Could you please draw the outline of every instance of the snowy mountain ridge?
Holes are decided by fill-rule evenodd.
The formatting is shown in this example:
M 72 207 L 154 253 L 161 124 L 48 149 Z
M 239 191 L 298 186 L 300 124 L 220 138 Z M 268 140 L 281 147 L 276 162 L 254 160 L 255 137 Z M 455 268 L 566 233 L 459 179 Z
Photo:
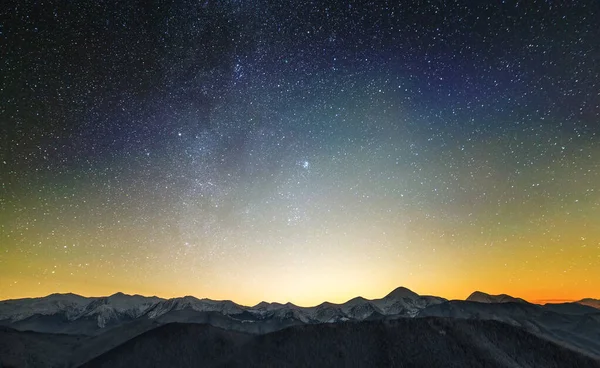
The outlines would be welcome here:
M 341 304 L 325 302 L 313 307 L 302 307 L 289 303 L 285 304 L 262 302 L 252 307 L 243 306 L 227 300 L 219 301 L 188 296 L 168 299 L 118 293 L 105 297 L 85 297 L 74 294 L 53 294 L 45 297 L 8 300 L 0 302 L 0 321 L 11 323 L 22 321 L 39 315 L 43 316 L 62 315 L 69 321 L 75 321 L 84 318 L 93 318 L 97 320 L 98 327 L 103 328 L 111 322 L 141 318 L 155 319 L 171 312 L 186 310 L 201 312 L 215 312 L 235 318 L 244 314 L 258 320 L 269 318 L 297 320 L 304 323 L 334 322 L 348 320 L 363 320 L 375 316 L 399 315 L 404 316 L 414 316 L 421 309 L 429 305 L 443 302 L 447 299 L 429 296 L 421 296 L 405 288 L 398 288 L 381 299 L 368 300 L 359 296 Z
M 221 316 L 226 323 L 244 323 L 261 322 L 288 325 L 318 323 L 333 323 L 343 321 L 359 321 L 384 318 L 417 317 L 425 308 L 448 303 L 446 299 L 434 296 L 423 296 L 400 286 L 382 298 L 370 300 L 359 296 L 340 304 L 325 302 L 313 307 L 302 307 L 290 303 L 262 302 L 252 307 L 240 305 L 228 300 L 220 301 L 189 296 L 167 299 L 119 293 L 104 297 L 85 297 L 74 294 L 52 294 L 45 297 L 19 299 L 0 301 L 0 325 L 33 329 L 41 323 L 82 323 L 86 326 L 101 329 L 139 319 L 162 320 L 184 315 L 193 318 L 203 315 Z M 507 295 L 492 295 L 481 292 L 474 292 L 466 301 L 486 304 L 509 303 L 530 304 L 524 300 Z M 593 299 L 585 299 L 577 303 L 600 308 L 600 301 Z M 46 322 L 50 318 L 52 322 Z
M 99 328 L 103 327 L 111 320 L 119 319 L 123 316 L 132 319 L 140 317 L 150 308 L 163 299 L 156 297 L 146 297 L 138 295 L 129 295 L 118 293 L 105 297 L 86 297 L 69 293 L 67 294 L 52 294 L 45 297 L 7 300 L 0 302 L 0 321 L 5 320 L 12 322 L 18 322 L 37 315 L 45 316 L 61 314 L 69 321 L 73 321 L 86 317 L 97 318 Z

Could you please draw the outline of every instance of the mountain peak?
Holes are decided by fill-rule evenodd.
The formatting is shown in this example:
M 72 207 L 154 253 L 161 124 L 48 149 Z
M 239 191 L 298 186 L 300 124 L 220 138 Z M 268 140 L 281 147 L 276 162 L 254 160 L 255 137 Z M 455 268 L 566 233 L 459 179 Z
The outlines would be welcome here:
M 509 295 L 505 294 L 494 295 L 488 294 L 484 292 L 479 291 L 475 291 L 465 300 L 467 301 L 483 303 L 511 303 L 509 302 L 518 303 L 528 303 L 524 299 L 513 297 Z
M 259 302 L 259 303 L 252 307 L 253 309 L 268 308 L 270 305 L 271 304 L 265 301 L 264 301 Z
M 407 288 L 403 287 L 398 287 L 383 298 L 386 299 L 394 299 L 405 298 L 409 298 L 413 299 L 418 297 L 420 296 L 416 293 Z
M 356 297 L 355 297 L 347 301 L 346 303 L 358 303 L 367 302 L 368 300 L 360 296 Z

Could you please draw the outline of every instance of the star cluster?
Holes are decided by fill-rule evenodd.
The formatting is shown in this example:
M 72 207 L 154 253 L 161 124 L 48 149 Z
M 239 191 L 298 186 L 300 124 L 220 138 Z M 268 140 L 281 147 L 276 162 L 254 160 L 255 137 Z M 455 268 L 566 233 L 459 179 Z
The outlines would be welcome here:
M 172 296 L 188 294 L 253 303 L 265 299 L 308 304 L 325 299 L 340 301 L 358 295 L 377 297 L 399 285 L 447 297 L 464 297 L 475 289 L 516 294 L 530 299 L 591 297 L 600 281 L 600 125 L 600 3 L 447 1 L 424 4 L 384 1 L 157 1 L 117 2 L 16 2 L 0 10 L 1 66 L 0 99 L 0 299 L 68 291 L 87 295 L 123 292 Z

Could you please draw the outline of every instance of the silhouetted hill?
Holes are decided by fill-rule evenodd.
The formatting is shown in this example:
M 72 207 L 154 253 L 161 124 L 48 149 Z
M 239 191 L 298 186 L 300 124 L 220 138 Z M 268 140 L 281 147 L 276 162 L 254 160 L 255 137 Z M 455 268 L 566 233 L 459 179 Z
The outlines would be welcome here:
M 520 328 L 495 321 L 461 320 L 438 318 L 419 318 L 382 321 L 352 322 L 296 326 L 264 335 L 252 335 L 222 330 L 208 325 L 180 324 L 168 324 L 145 333 L 87 363 L 84 367 L 132 368 L 137 367 L 215 367 L 219 366 L 236 367 L 314 367 L 318 366 L 339 367 L 557 367 L 600 367 L 600 362 L 529 333 Z
M 591 298 L 587 298 L 579 301 L 577 303 L 588 306 L 593 307 L 597 309 L 600 309 L 600 300 Z
M 576 302 L 570 303 L 548 303 L 544 305 L 545 309 L 564 314 L 580 315 L 591 314 L 596 314 L 600 313 L 600 312 L 597 308 Z
M 465 300 L 467 301 L 483 303 L 529 303 L 522 298 L 516 298 L 506 294 L 493 295 L 489 294 L 479 291 L 475 291 Z

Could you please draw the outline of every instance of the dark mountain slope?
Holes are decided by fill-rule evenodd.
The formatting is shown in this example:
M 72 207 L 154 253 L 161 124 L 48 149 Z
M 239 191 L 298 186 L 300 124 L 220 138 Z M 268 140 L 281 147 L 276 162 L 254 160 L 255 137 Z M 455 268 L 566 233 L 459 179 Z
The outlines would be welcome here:
M 484 303 L 464 301 L 451 301 L 423 309 L 417 317 L 442 317 L 475 320 L 495 320 L 523 328 L 530 332 L 561 343 L 573 348 L 579 349 L 600 358 L 600 315 L 592 314 L 580 315 L 556 313 L 549 309 L 542 306 L 523 303 Z
M 26 367 L 30 368 L 39 367 L 52 367 L 61 366 L 69 357 L 73 348 L 78 344 L 83 337 L 80 336 L 17 331 L 6 327 L 0 327 L 0 367 Z
M 226 331 L 206 325 L 168 324 L 147 332 L 89 362 L 85 367 L 101 367 L 120 368 L 172 366 L 185 367 L 193 366 L 212 367 L 222 366 L 233 367 L 262 367 L 266 366 L 293 367 L 335 366 L 354 367 L 555 367 L 600 367 L 600 362 L 529 333 L 520 328 L 496 321 L 458 320 L 439 318 L 420 318 L 365 322 L 355 322 L 296 326 L 268 334 L 256 336 Z
M 136 320 L 116 326 L 105 331 L 101 334 L 93 336 L 84 336 L 79 343 L 73 350 L 66 364 L 71 367 L 76 367 L 116 347 L 145 332 L 156 328 L 161 325 L 154 320 L 144 319 L 136 319 Z
M 207 325 L 197 324 L 169 323 L 142 334 L 132 339 L 86 364 L 82 367 L 130 367 L 199 367 L 218 366 L 227 358 L 239 350 L 241 345 L 252 339 L 252 335 L 229 331 Z

